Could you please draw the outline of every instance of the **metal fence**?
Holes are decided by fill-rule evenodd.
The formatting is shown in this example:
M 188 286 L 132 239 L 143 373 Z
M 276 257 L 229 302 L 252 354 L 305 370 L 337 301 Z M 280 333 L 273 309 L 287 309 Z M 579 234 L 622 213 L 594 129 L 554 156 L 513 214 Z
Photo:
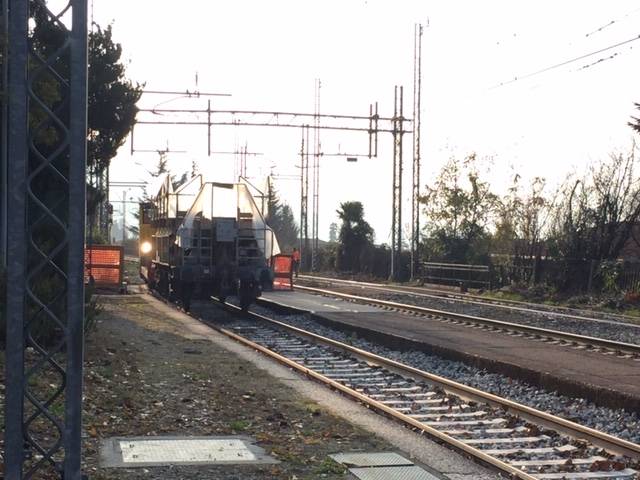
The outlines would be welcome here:
M 421 278 L 426 283 L 433 283 L 445 285 L 487 289 L 491 288 L 491 274 L 489 265 L 457 264 L 451 263 L 423 262 L 421 265 Z
M 551 285 L 563 291 L 578 293 L 589 293 L 614 290 L 626 292 L 640 292 L 640 262 L 599 262 L 594 260 L 537 258 L 526 261 L 502 261 L 485 265 L 426 262 L 421 264 L 421 279 L 427 283 L 474 288 L 497 289 L 511 285 L 531 286 L 538 285 Z

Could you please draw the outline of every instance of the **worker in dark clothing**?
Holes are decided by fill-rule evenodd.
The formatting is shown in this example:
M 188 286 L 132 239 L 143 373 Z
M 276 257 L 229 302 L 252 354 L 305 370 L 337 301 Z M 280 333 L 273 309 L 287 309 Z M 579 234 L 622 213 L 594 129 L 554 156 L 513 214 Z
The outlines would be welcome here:
M 297 248 L 293 248 L 292 257 L 292 264 L 294 273 L 296 278 L 298 277 L 298 274 L 300 262 L 300 253 Z

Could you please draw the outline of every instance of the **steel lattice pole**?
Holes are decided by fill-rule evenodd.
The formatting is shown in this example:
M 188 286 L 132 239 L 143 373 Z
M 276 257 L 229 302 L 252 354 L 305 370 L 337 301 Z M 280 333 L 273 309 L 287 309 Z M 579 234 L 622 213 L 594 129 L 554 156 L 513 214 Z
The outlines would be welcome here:
M 24 325 L 25 303 L 25 281 L 27 264 L 26 245 L 27 234 L 26 221 L 26 176 L 28 152 L 28 103 L 27 80 L 28 45 L 28 2 L 24 0 L 11 0 L 9 4 L 9 41 L 8 114 L 8 124 L 2 126 L 9 129 L 8 140 L 8 211 L 13 212 L 8 218 L 8 229 L 11 233 L 7 239 L 8 260 L 7 265 L 7 315 L 6 338 L 12 340 L 6 342 L 5 429 L 5 475 L 8 480 L 21 479 L 25 454 L 23 421 L 24 413 Z
M 6 367 L 5 450 L 5 479 L 38 478 L 47 473 L 74 480 L 81 479 L 81 424 L 84 303 L 84 258 L 87 118 L 87 0 L 72 0 L 52 13 L 44 0 L 11 0 L 9 4 L 8 164 L 9 216 L 7 334 Z M 45 46 L 29 42 L 30 7 L 38 12 L 36 27 L 53 34 Z M 39 86 L 42 82 L 59 94 L 55 100 L 46 100 Z M 44 341 L 37 328 L 45 326 L 56 341 Z M 53 411 L 55 404 L 64 404 L 64 419 Z M 43 138 L 42 131 L 56 131 L 48 138 Z M 44 296 L 41 287 L 47 286 L 52 291 Z M 71 19 L 71 31 L 62 18 Z M 49 391 L 38 386 L 47 382 Z

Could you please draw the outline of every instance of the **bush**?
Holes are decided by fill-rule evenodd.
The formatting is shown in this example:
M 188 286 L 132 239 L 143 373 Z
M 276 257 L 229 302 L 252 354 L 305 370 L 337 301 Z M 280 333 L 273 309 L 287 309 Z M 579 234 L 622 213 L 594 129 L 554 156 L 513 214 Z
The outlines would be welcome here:
M 60 339 L 62 332 L 61 328 L 43 311 L 41 307 L 31 300 L 27 302 L 27 315 L 30 320 L 30 332 L 34 339 L 42 345 L 51 345 Z M 41 277 L 36 285 L 32 287 L 35 294 L 59 318 L 63 318 L 65 312 L 66 296 L 61 288 L 59 279 L 55 277 Z M 102 307 L 96 299 L 92 288 L 88 287 L 85 290 L 85 331 L 90 333 L 95 327 L 96 319 L 102 311 Z M 6 288 L 7 284 L 6 271 L 0 267 L 0 342 L 3 349 L 6 338 Z

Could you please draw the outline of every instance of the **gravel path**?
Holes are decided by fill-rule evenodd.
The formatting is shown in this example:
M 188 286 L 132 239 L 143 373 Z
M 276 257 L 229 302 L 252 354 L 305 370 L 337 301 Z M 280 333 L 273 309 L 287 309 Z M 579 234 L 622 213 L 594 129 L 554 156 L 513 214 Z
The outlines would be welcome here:
M 129 295 L 103 298 L 104 312 L 99 318 L 97 329 L 88 336 L 85 361 L 84 444 L 84 471 L 92 480 L 177 479 L 183 480 L 212 479 L 246 480 L 343 479 L 344 468 L 327 459 L 329 453 L 353 450 L 389 450 L 391 446 L 377 437 L 329 413 L 316 403 L 298 394 L 290 387 L 210 340 L 193 338 L 184 324 L 157 308 L 143 296 Z M 171 435 L 204 436 L 246 434 L 256 439 L 267 454 L 282 462 L 276 465 L 179 466 L 106 469 L 100 467 L 98 460 L 100 441 L 109 437 Z M 208 316 L 218 321 L 224 321 L 226 314 L 215 308 Z M 59 477 L 38 476 L 43 479 Z
M 357 347 L 398 361 L 426 371 L 503 397 L 611 434 L 636 443 L 640 443 L 640 415 L 634 413 L 597 406 L 583 399 L 566 397 L 553 392 L 544 391 L 520 381 L 465 365 L 464 363 L 446 360 L 439 357 L 416 351 L 402 352 L 392 350 L 343 332 L 323 326 L 310 319 L 309 315 L 276 315 L 268 309 L 254 305 L 251 310 L 283 322 Z
M 551 312 L 527 312 L 507 309 L 493 305 L 480 305 L 452 299 L 420 296 L 409 293 L 385 293 L 375 289 L 365 289 L 358 287 L 341 287 L 330 287 L 336 291 L 388 301 L 415 305 L 423 307 L 498 320 L 549 329 L 606 339 L 615 341 L 640 345 L 640 325 L 636 324 L 616 321 L 595 319 L 591 321 L 564 317 L 556 315 Z

